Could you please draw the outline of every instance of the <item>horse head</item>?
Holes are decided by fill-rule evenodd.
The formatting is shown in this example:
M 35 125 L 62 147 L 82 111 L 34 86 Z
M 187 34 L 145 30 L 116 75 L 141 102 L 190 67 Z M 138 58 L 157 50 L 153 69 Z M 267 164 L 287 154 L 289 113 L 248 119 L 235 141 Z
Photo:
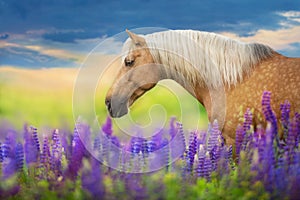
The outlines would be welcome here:
M 130 48 L 127 55 L 125 57 L 122 62 L 122 65 L 113 83 L 106 96 L 105 103 L 109 112 L 112 117 L 121 117 L 128 113 L 128 107 L 130 106 L 140 97 L 147 91 L 154 87 L 159 80 L 159 74 L 158 69 L 154 66 L 154 61 L 146 42 L 144 38 L 126 30 L 129 36 Z

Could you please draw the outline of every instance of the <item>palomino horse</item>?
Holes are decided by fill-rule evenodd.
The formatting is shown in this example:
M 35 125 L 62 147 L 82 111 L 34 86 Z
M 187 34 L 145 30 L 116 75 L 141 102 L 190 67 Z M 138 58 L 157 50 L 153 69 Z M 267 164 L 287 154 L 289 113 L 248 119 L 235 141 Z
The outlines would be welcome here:
M 190 30 L 173 30 L 144 35 L 137 35 L 126 30 L 130 38 L 124 43 L 123 50 L 128 52 L 124 59 L 120 70 L 113 85 L 108 92 L 105 102 L 112 117 L 120 117 L 126 114 L 130 105 L 147 91 L 154 87 L 157 82 L 163 79 L 171 79 L 179 83 L 197 99 L 206 108 L 210 122 L 216 119 L 223 122 L 222 132 L 227 144 L 234 145 L 235 129 L 240 122 L 240 116 L 248 108 L 252 108 L 254 124 L 262 123 L 261 110 L 261 96 L 265 90 L 272 92 L 272 107 L 277 117 L 280 117 L 280 104 L 287 100 L 291 103 L 291 114 L 299 110 L 300 106 L 300 58 L 288 58 L 276 52 L 266 45 L 254 43 L 243 43 L 217 34 Z M 219 94 L 211 95 L 221 87 L 225 97 L 223 106 L 216 105 L 215 109 L 225 109 L 226 117 L 211 113 L 214 99 Z M 165 67 L 154 67 L 162 64 Z

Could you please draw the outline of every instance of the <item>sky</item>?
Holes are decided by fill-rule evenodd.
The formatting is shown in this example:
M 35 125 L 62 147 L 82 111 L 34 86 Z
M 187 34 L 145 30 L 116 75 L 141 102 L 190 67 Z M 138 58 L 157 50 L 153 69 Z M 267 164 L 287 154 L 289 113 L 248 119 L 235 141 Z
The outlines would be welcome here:
M 9 66 L 27 68 L 72 67 L 78 67 L 91 50 L 101 42 L 110 38 L 126 29 L 132 29 L 144 27 L 160 27 L 168 29 L 190 29 L 220 33 L 245 42 L 260 42 L 268 45 L 284 55 L 294 57 L 300 57 L 300 0 L 275 0 L 271 1 L 253 0 L 174 0 L 170 1 L 160 0 L 128 0 L 124 1 L 106 0 L 18 0 L 0 0 L 0 66 Z M 117 41 L 111 40 L 110 48 L 119 49 L 121 44 Z

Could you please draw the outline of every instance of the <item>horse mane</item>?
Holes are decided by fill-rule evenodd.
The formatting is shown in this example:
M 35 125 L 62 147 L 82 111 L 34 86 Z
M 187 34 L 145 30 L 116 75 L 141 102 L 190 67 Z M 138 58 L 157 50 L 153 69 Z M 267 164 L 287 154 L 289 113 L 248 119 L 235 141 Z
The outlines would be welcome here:
M 171 67 L 180 73 L 192 83 L 201 85 L 205 84 L 206 86 L 216 88 L 222 84 L 231 85 L 235 85 L 242 80 L 244 74 L 249 74 L 255 65 L 262 61 L 274 55 L 275 51 L 266 45 L 255 43 L 243 43 L 218 34 L 213 33 L 189 30 L 170 30 L 168 31 L 158 32 L 150 34 L 144 36 L 148 47 L 156 63 L 160 63 L 167 67 Z

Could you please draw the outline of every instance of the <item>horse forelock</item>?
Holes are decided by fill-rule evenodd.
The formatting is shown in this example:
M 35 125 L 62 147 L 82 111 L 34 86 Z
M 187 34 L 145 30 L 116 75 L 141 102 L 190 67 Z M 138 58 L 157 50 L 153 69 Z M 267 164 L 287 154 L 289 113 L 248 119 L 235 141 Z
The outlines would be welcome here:
M 187 81 L 191 82 L 194 84 L 205 84 L 210 87 L 217 87 L 221 84 L 235 85 L 236 84 L 243 79 L 243 75 L 249 73 L 254 66 L 261 61 L 273 55 L 274 51 L 269 47 L 262 44 L 250 43 L 244 43 L 213 33 L 204 32 L 189 30 L 172 30 L 161 32 L 150 34 L 144 36 L 151 53 L 156 63 L 159 63 L 174 69 L 188 79 Z M 134 48 L 132 45 L 129 45 L 126 50 Z

